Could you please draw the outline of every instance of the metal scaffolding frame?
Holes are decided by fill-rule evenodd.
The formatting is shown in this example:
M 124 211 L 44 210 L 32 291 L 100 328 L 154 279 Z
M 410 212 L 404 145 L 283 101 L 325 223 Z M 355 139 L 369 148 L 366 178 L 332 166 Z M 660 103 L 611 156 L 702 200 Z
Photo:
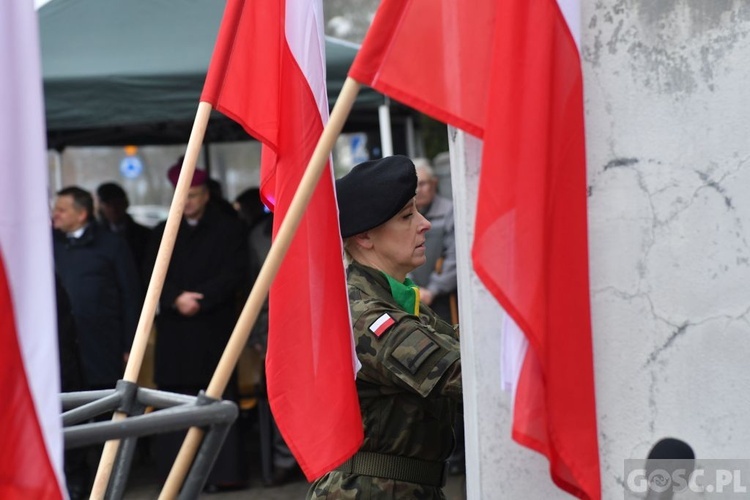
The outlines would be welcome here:
M 206 396 L 203 391 L 195 397 L 138 387 L 135 383 L 120 380 L 114 389 L 65 393 L 61 395 L 63 410 L 63 419 L 65 449 L 78 448 L 111 440 L 122 440 L 115 461 L 105 498 L 109 500 L 120 500 L 124 495 L 138 437 L 170 432 L 196 427 L 204 428 L 205 435 L 179 495 L 180 500 L 197 499 L 231 426 L 236 419 L 239 412 L 236 404 L 230 401 L 218 400 Z M 113 411 L 125 413 L 128 419 L 91 422 L 95 418 Z M 147 408 L 154 408 L 149 413 L 145 413 Z

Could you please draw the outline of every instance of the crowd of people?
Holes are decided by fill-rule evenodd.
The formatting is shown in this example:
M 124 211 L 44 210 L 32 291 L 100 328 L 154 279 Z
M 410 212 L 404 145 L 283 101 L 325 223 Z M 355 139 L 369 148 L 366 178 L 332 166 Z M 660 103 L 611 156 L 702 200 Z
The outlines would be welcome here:
M 447 459 L 453 472 L 462 472 L 461 376 L 456 292 L 457 284 L 452 201 L 439 195 L 437 178 L 428 160 L 395 156 L 360 164 L 336 183 L 341 228 L 348 265 L 347 276 L 355 339 L 363 369 L 356 375 L 365 433 L 364 447 L 349 462 L 319 479 L 311 488 L 309 498 L 348 498 L 347 492 L 371 491 L 371 498 L 380 498 L 387 491 L 402 491 L 401 497 L 439 498 Z M 118 183 L 108 182 L 97 187 L 95 195 L 74 185 L 57 192 L 52 215 L 61 353 L 62 385 L 64 391 L 113 388 L 122 375 L 166 222 L 151 228 L 138 224 L 128 213 L 128 195 Z M 261 202 L 257 187 L 246 190 L 231 203 L 224 198 L 219 184 L 200 169 L 195 169 L 160 298 L 156 320 L 153 382 L 161 390 L 194 396 L 207 387 L 233 329 L 241 309 L 271 245 L 273 217 Z M 227 437 L 207 482 L 209 489 L 241 488 L 248 483 L 247 453 L 236 423 Z M 66 478 L 71 499 L 87 497 L 93 474 L 84 449 L 66 452 Z M 270 426 L 274 474 L 266 481 L 276 485 L 293 477 L 299 468 L 275 425 Z M 154 436 L 155 460 L 164 477 L 169 472 L 185 432 Z M 256 352 L 260 360 L 258 396 L 263 397 L 263 366 L 268 329 L 268 303 L 264 304 L 246 348 Z M 385 313 L 395 321 L 373 344 L 371 324 Z M 239 387 L 235 378 L 226 389 L 224 399 L 239 400 Z M 168 179 L 176 188 L 181 166 L 181 161 L 168 170 Z M 405 470 L 406 476 L 388 475 L 393 466 Z M 389 179 L 388 183 L 369 182 L 373 178 Z M 389 186 L 379 193 L 376 186 Z M 377 345 L 375 350 L 359 347 Z M 380 469 L 372 463 L 386 463 Z

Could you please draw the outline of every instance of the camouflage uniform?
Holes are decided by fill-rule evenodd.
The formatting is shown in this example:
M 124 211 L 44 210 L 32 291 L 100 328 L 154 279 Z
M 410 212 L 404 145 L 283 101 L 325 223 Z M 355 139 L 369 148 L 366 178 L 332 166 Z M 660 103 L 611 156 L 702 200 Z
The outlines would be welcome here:
M 354 263 L 348 268 L 348 287 L 357 354 L 363 366 L 356 377 L 364 428 L 365 440 L 360 450 L 436 462 L 445 461 L 451 453 L 454 443 L 452 427 L 457 406 L 462 396 L 460 352 L 457 332 L 427 307 L 420 305 L 420 317 L 403 312 L 393 298 L 386 278 L 379 271 Z M 307 498 L 320 499 L 394 499 L 399 498 L 434 499 L 445 498 L 440 487 L 347 473 L 333 470 L 312 484 Z M 384 315 L 394 321 L 387 329 L 374 331 L 374 327 Z

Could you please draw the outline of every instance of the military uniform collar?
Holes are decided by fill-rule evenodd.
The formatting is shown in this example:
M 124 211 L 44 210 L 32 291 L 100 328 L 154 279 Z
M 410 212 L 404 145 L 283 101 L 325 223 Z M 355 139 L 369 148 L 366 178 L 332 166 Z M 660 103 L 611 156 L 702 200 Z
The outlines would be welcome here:
M 354 271 L 360 274 L 363 274 L 367 277 L 373 280 L 385 290 L 390 292 L 390 286 L 385 276 L 382 272 L 368 266 L 366 266 L 355 261 L 352 261 L 350 265 L 350 272 Z
M 391 290 L 390 284 L 385 276 L 381 271 L 359 263 L 353 260 L 349 266 L 347 274 L 350 279 L 348 281 L 349 285 L 368 293 L 376 292 L 380 299 L 384 300 L 392 304 L 395 308 L 402 309 L 393 296 Z M 367 285 L 362 281 L 376 285 L 368 291 L 362 287 Z

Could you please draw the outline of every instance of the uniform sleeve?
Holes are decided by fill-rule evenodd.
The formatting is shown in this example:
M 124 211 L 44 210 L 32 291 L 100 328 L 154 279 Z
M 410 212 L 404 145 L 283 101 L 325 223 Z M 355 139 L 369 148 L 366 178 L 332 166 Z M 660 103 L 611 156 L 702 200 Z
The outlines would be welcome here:
M 381 303 L 373 302 L 353 318 L 355 331 L 357 336 L 357 354 L 363 366 L 358 376 L 363 380 L 385 387 L 396 387 L 416 393 L 423 397 L 435 397 L 446 396 L 461 401 L 461 377 L 460 348 L 458 341 L 451 336 L 439 333 L 432 327 L 423 323 L 416 317 L 388 307 Z

